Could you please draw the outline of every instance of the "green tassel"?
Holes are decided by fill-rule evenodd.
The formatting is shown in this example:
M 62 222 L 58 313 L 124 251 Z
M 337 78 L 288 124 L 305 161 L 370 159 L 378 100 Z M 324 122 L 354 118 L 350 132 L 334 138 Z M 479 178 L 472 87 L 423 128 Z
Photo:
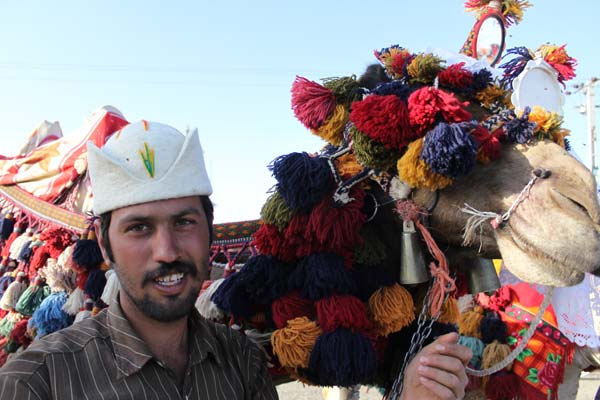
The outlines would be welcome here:
M 407 68 L 407 72 L 411 78 L 410 83 L 419 83 L 429 85 L 433 83 L 438 74 L 443 69 L 442 64 L 442 60 L 432 54 L 418 54 L 412 61 Z
M 282 232 L 287 226 L 293 215 L 293 210 L 287 206 L 286 202 L 278 191 L 275 191 L 266 201 L 261 210 L 261 217 L 264 223 L 275 225 Z
M 323 85 L 332 91 L 336 99 L 337 104 L 343 104 L 348 110 L 353 101 L 357 101 L 362 99 L 363 93 L 357 80 L 355 74 L 350 77 L 332 78 L 327 78 L 323 79 Z
M 383 145 L 371 140 L 371 139 L 355 127 L 353 125 L 350 130 L 350 135 L 353 142 L 352 147 L 357 160 L 366 167 L 381 171 L 385 171 L 393 167 L 396 163 L 400 156 L 393 151 L 388 149 Z

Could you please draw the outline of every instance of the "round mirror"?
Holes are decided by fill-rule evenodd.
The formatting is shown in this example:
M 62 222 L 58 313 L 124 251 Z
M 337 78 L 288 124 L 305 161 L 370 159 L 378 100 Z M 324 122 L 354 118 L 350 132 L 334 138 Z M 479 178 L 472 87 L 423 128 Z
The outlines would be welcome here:
M 473 45 L 475 57 L 480 60 L 487 60 L 492 67 L 500 60 L 504 46 L 505 26 L 500 16 L 494 13 L 492 13 L 482 18 L 479 23 L 479 27 Z

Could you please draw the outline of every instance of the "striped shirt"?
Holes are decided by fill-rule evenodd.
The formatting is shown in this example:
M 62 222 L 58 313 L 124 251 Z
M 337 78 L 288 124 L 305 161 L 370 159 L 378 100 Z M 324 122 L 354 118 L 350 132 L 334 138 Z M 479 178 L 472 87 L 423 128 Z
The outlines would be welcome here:
M 7 362 L 0 372 L 0 400 L 83 399 L 154 399 L 158 400 L 179 399 L 247 399 L 277 399 L 277 394 L 268 373 L 263 353 L 253 341 L 223 325 L 216 324 L 202 319 L 195 309 L 189 319 L 189 359 L 182 386 L 178 382 L 174 372 L 153 356 L 146 344 L 138 335 L 125 317 L 117 301 L 113 301 L 110 307 L 93 318 L 89 318 L 34 342 L 29 349 Z

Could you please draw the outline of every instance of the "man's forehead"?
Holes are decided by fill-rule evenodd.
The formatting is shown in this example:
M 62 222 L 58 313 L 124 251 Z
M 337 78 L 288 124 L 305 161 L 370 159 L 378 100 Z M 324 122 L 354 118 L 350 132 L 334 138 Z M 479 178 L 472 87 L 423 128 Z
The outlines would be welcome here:
M 154 201 L 125 207 L 112 211 L 112 219 L 115 221 L 135 219 L 147 219 L 179 216 L 187 214 L 199 214 L 204 215 L 204 212 L 201 200 L 199 196 L 191 196 L 182 198 Z

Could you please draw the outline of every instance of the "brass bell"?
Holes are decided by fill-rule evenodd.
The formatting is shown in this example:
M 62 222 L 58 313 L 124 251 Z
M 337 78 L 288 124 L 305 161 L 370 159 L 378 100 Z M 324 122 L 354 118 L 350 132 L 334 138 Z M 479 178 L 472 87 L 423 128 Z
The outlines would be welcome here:
M 422 250 L 421 241 L 418 233 L 416 232 L 414 223 L 411 221 L 404 221 L 401 245 L 401 264 L 399 282 L 405 285 L 413 285 L 425 282 L 430 279 L 428 270 L 426 266 L 425 259 Z
M 473 258 L 465 270 L 469 292 L 474 295 L 484 292 L 492 292 L 501 287 L 500 281 L 492 260 L 484 258 L 478 257 L 477 258 Z

